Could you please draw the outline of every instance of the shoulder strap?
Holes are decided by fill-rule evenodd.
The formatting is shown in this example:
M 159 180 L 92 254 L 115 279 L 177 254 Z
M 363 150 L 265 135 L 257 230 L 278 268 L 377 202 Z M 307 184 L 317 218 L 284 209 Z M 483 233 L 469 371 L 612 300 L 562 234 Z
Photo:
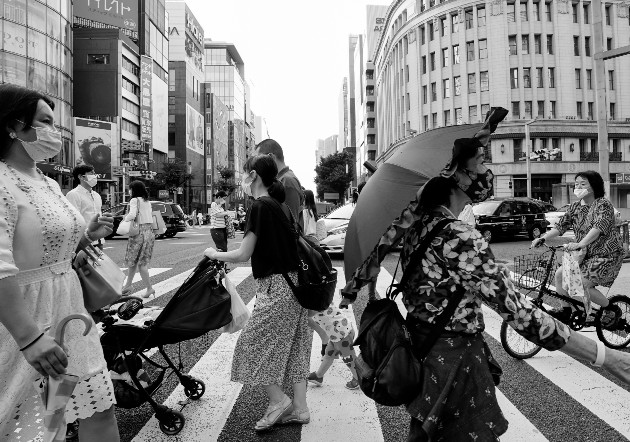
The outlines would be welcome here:
M 259 199 L 259 201 L 263 202 L 266 206 L 270 207 L 282 221 L 283 223 L 288 229 L 296 238 L 300 235 L 301 230 L 296 224 L 294 216 L 292 212 L 289 207 L 290 218 L 286 215 L 282 209 L 281 205 L 274 199 L 270 197 L 265 199 L 264 197 Z

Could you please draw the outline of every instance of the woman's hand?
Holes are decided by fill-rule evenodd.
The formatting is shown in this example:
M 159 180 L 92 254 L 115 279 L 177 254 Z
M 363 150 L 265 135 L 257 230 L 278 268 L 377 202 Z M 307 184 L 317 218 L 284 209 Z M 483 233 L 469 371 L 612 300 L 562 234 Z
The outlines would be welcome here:
M 211 247 L 209 248 L 208 248 L 204 251 L 204 255 L 210 259 L 213 260 L 217 259 L 216 258 L 216 253 L 218 253 L 217 250 Z
M 60 375 L 65 374 L 68 363 L 67 355 L 63 348 L 48 334 L 44 334 L 41 338 L 22 352 L 28 363 L 32 366 L 43 376 L 50 376 L 55 379 L 58 379 Z
M 95 215 L 90 221 L 87 226 L 89 238 L 95 241 L 106 237 L 110 235 L 113 231 L 113 224 L 114 218 L 108 213 L 101 216 Z
M 545 243 L 545 238 L 543 238 L 542 236 L 533 240 L 531 244 L 530 248 L 535 248 L 539 247 Z
M 573 242 L 566 245 L 565 248 L 566 251 L 573 251 L 580 250 L 584 247 L 579 243 L 577 243 Z

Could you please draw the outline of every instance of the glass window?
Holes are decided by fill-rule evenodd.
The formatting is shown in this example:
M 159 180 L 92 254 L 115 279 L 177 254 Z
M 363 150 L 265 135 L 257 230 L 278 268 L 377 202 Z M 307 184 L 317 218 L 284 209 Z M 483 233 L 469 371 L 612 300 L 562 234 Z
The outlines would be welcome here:
M 591 90 L 592 88 L 592 71 L 591 69 L 587 69 L 586 72 L 586 85 L 587 89 Z
M 489 76 L 488 71 L 482 71 L 484 72 L 480 72 L 480 89 L 483 93 L 483 91 L 488 91 L 489 89 Z
M 452 24 L 451 28 L 451 32 L 454 33 L 458 32 L 459 20 L 459 16 L 458 14 L 454 14 L 452 15 L 451 16 L 451 20 Z
M 28 33 L 28 54 L 29 58 L 31 58 L 42 61 L 42 62 L 46 62 L 46 39 L 45 35 L 29 28 Z
M 26 84 L 26 78 L 25 71 L 26 73 L 25 58 L 23 57 L 8 53 L 4 53 L 0 52 L 0 68 L 2 81 L 18 85 L 25 86 Z
M 576 89 L 580 89 L 582 88 L 581 83 L 581 70 L 579 69 L 575 69 L 575 83 Z
M 88 54 L 87 57 L 87 64 L 110 64 L 110 55 L 108 54 Z
M 447 48 L 443 48 L 442 51 L 442 67 L 448 67 L 449 65 L 449 49 Z
M 510 76 L 511 88 L 513 89 L 517 89 L 518 87 L 518 68 L 514 68 L 510 69 Z
M 62 19 L 61 22 L 61 37 L 60 39 L 63 44 L 69 47 L 71 46 L 70 37 L 71 39 L 71 34 L 70 23 L 64 19 Z
M 554 101 L 550 101 L 550 118 L 556 118 L 556 102 Z
M 615 118 L 615 112 L 616 108 L 615 103 L 610 103 L 609 108 L 610 108 L 609 115 L 609 119 L 614 120 Z M 619 141 L 617 140 L 612 140 L 615 141 Z
M 576 102 L 576 110 L 577 116 L 576 114 L 577 119 L 583 119 L 583 103 L 581 102 Z
M 583 7 L 583 12 L 584 24 L 589 24 L 589 6 L 588 4 L 584 4 Z
M 536 67 L 536 75 L 537 87 L 539 88 L 543 88 L 544 86 L 543 72 L 543 68 L 538 67 L 537 69 Z
M 56 10 L 56 11 L 60 11 L 61 7 L 61 2 L 64 1 L 64 2 L 68 0 L 48 0 L 48 6 Z
M 542 54 L 542 49 L 541 36 L 540 34 L 536 34 L 535 36 L 534 34 L 535 52 L 535 54 Z
M 40 91 L 46 91 L 46 66 L 42 63 L 38 62 L 34 60 L 28 60 L 27 79 L 26 86 Z
M 55 66 L 59 66 L 60 62 L 60 43 L 50 38 L 47 38 L 47 60 L 48 64 Z
M 471 29 L 473 26 L 473 10 L 471 9 L 469 9 L 465 11 L 465 29 Z
M 520 7 L 521 21 L 528 21 L 528 13 L 527 2 L 521 2 L 520 5 Z
M 72 94 L 72 83 L 69 76 L 65 74 L 62 74 L 61 77 L 62 91 L 62 95 L 63 99 L 69 102 L 71 100 Z M 71 126 L 66 126 L 69 127 Z
M 432 113 L 432 128 L 437 128 L 438 126 L 438 124 L 437 113 Z
M 469 106 L 469 123 L 473 123 L 477 122 L 477 106 Z
M 585 56 L 591 56 L 591 52 L 590 37 L 585 37 Z
M 436 66 L 435 59 L 435 52 L 431 52 L 433 53 L 430 53 L 430 59 L 431 71 L 435 70 Z
M 529 35 L 525 34 L 526 35 L 522 35 L 521 38 L 522 46 L 521 44 L 523 54 L 529 54 Z
M 16 53 L 21 55 L 26 56 L 26 28 L 27 27 L 6 21 L 4 23 L 4 50 Z
M 420 30 L 421 43 L 422 45 L 426 44 L 425 26 L 424 25 L 420 27 L 419 32 Z
M 526 119 L 531 119 L 532 117 L 532 101 L 525 101 L 524 104 L 525 110 L 524 114 Z
M 605 19 L 606 25 L 610 26 L 611 24 L 611 9 L 610 5 L 606 5 L 605 8 Z
M 478 27 L 484 27 L 486 24 L 486 11 L 485 7 L 478 7 L 477 10 L 477 23 Z
M 15 22 L 21 24 L 26 25 L 26 0 L 4 0 L 4 18 Z
M 490 111 L 490 104 L 482 104 L 481 107 L 481 115 L 484 120 L 485 120 L 486 117 L 488 112 Z
M 427 86 L 423 84 L 422 89 L 423 104 L 427 104 L 428 100 L 428 95 Z
M 28 26 L 34 29 L 42 31 L 46 29 L 46 8 L 40 3 L 35 0 L 28 0 Z
M 487 40 L 485 39 L 480 39 L 479 42 L 479 59 L 486 59 L 487 57 Z
M 450 119 L 450 110 L 445 110 L 444 113 L 444 126 L 448 126 L 451 124 Z
M 549 78 L 548 80 L 549 88 L 555 88 L 555 69 L 553 68 L 548 68 L 548 74 Z
M 441 18 L 440 20 L 441 36 L 444 37 L 447 33 L 447 22 L 446 18 Z
M 577 3 L 573 3 L 572 5 L 572 9 L 573 23 L 578 23 L 578 5 Z
M 61 40 L 61 19 L 59 14 L 52 9 L 48 9 L 47 20 L 47 34 L 58 40 Z
M 574 56 L 579 56 L 580 54 L 580 46 L 579 37 L 577 36 L 573 36 L 573 42 L 574 52 Z
M 551 22 L 552 20 L 551 6 L 551 2 L 546 2 L 545 5 L 546 18 L 548 22 Z
M 59 75 L 59 71 L 54 68 L 48 66 L 47 89 L 47 93 L 54 96 L 60 96 Z
M 512 102 L 512 119 L 520 119 L 520 102 L 516 101 L 517 102 Z
M 527 67 L 529 68 L 523 68 L 523 87 L 526 88 L 531 88 L 531 73 L 530 75 L 531 68 Z
M 427 63 L 426 56 L 422 56 L 422 74 L 426 74 L 427 70 Z
M 476 74 L 474 73 L 469 73 L 468 76 L 468 93 L 475 93 L 476 91 Z
M 515 22 L 515 4 L 513 3 L 508 3 L 507 6 L 507 16 L 508 22 Z
M 549 34 L 551 35 L 547 35 L 547 54 L 552 55 L 553 55 L 554 51 L 553 44 L 553 35 Z
M 509 47 L 509 55 L 517 55 L 517 44 L 516 35 L 512 35 L 508 37 Z
M 431 89 L 432 101 L 437 101 L 437 89 L 436 82 L 432 82 L 434 83 L 431 83 Z
M 453 48 L 453 64 L 458 64 L 460 63 L 459 52 L 459 45 L 454 45 Z
M 467 61 L 471 61 L 475 60 L 475 56 L 474 43 L 473 41 L 466 43 L 467 55 Z
M 444 79 L 443 82 L 443 98 L 450 98 L 450 79 Z
M 534 18 L 536 21 L 540 21 L 540 3 L 538 2 L 534 2 L 533 4 L 533 8 Z
M 615 88 L 614 74 L 614 70 L 609 70 L 608 73 L 608 78 L 609 82 L 608 87 L 609 90 L 614 90 Z
M 461 78 L 458 76 L 457 76 L 453 78 L 454 88 L 454 92 L 455 96 L 457 96 L 461 95 Z

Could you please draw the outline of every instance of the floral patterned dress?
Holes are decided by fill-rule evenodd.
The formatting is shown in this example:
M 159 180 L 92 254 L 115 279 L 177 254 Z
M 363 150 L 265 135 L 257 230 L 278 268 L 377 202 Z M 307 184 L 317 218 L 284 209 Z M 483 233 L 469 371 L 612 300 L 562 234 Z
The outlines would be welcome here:
M 455 220 L 446 226 L 430 244 L 418 268 L 408 269 L 410 256 L 419 246 L 423 239 L 444 216 L 440 213 L 421 214 L 414 212 L 415 221 L 408 225 L 399 219 L 394 227 L 388 230 L 390 239 L 395 237 L 394 231 L 404 232 L 401 265 L 405 272 L 413 272 L 402 300 L 408 311 L 408 320 L 417 325 L 432 323 L 448 304 L 449 300 L 459 294 L 463 296 L 451 320 L 425 361 L 422 394 L 406 407 L 410 415 L 422 423 L 422 427 L 432 441 L 497 440 L 507 429 L 507 422 L 501 412 L 496 399 L 493 377 L 501 372 L 481 334 L 485 327 L 481 306 L 483 302 L 490 306 L 520 334 L 535 343 L 549 350 L 556 350 L 563 347 L 570 337 L 570 329 L 533 305 L 528 299 L 516 290 L 506 268 L 497 264 L 488 245 L 479 232 L 468 224 Z M 377 276 L 384 253 L 386 241 L 382 240 L 343 291 L 345 296 L 353 298 L 360 287 Z M 406 210 L 407 220 L 412 212 Z
M 572 204 L 554 227 L 563 235 L 569 228 L 574 230 L 576 242 L 581 241 L 593 227 L 602 232 L 597 239 L 587 246 L 585 255 L 580 265 L 583 276 L 597 285 L 611 287 L 620 271 L 623 262 L 624 252 L 621 237 L 618 230 L 615 226 L 615 220 L 614 209 L 610 201 L 604 197 L 599 197 L 591 205 L 583 204 L 579 201 Z

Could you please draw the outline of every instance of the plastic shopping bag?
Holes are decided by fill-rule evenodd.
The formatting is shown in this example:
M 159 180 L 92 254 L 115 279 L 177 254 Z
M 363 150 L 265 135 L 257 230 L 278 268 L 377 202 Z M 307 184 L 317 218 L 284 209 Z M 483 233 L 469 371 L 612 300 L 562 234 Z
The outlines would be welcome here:
M 562 274 L 563 284 L 563 289 L 565 289 L 571 298 L 575 299 L 583 303 L 586 314 L 587 316 L 590 312 L 591 306 L 590 293 L 589 291 L 585 291 L 583 286 L 582 275 L 580 268 L 580 264 L 585 254 L 581 251 L 565 251 L 563 254 Z
M 224 286 L 231 296 L 231 307 L 232 321 L 219 330 L 223 333 L 234 333 L 242 329 L 250 318 L 251 314 L 249 310 L 243 302 L 234 285 L 226 274 L 223 278 L 223 282 Z

